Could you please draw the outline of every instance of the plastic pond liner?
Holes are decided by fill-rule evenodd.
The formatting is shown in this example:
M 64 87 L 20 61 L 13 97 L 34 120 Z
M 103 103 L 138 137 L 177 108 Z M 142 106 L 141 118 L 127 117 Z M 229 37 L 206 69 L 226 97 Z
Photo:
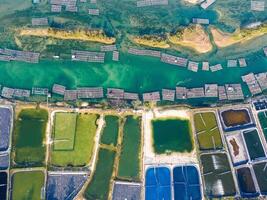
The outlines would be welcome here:
M 199 173 L 196 167 L 192 166 L 178 166 L 173 169 L 173 175 L 174 195 L 174 199 L 177 200 L 186 200 L 190 199 L 197 200 L 201 200 L 202 198 L 200 187 L 200 182 Z
M 166 200 L 170 200 L 172 199 L 171 190 L 171 177 L 169 168 L 165 167 L 152 167 L 147 169 L 145 179 L 145 199 L 148 200 L 158 200 L 158 199 L 162 200 L 162 199 Z
M 7 173 L 5 172 L 0 172 L 0 198 L 1 200 L 5 200 L 7 195 Z
M 261 162 L 263 163 L 258 163 L 253 165 L 253 167 L 256 177 L 260 190 L 261 194 L 266 195 L 267 195 L 267 162 Z
M 200 157 L 203 168 L 203 173 L 205 185 L 205 192 L 208 197 L 213 198 L 227 196 L 234 196 L 236 193 L 235 185 L 227 156 L 225 153 L 215 153 L 213 154 L 202 154 Z
M 242 134 L 240 131 L 236 131 L 238 132 L 227 134 L 226 136 L 226 140 L 229 151 L 232 161 L 235 166 L 242 164 L 247 163 L 248 159 L 248 155 L 246 149 L 245 143 L 243 139 Z
M 49 200 L 59 200 L 63 199 L 66 200 L 70 200 L 74 198 L 80 190 L 86 181 L 88 177 L 86 174 L 66 174 L 54 173 L 48 175 L 47 184 L 46 194 L 46 198 Z
M 220 112 L 220 117 L 224 131 L 228 132 L 229 131 L 233 131 L 247 128 L 256 126 L 255 125 L 255 124 L 251 116 L 252 116 L 250 110 L 245 108 L 243 109 L 229 109 L 221 111 Z
M 256 129 L 245 131 L 243 133 L 246 144 L 251 161 L 252 160 L 261 159 L 261 158 L 265 158 L 265 154 L 261 141 L 259 137 L 258 133 L 259 132 Z
M 238 183 L 239 184 L 240 192 L 242 197 L 255 197 L 259 195 L 256 190 L 253 180 L 252 175 L 250 170 L 251 169 L 247 167 L 243 167 L 236 170 Z
M 10 132 L 11 120 L 11 110 L 7 108 L 0 107 L 0 151 L 6 151 L 8 149 L 9 145 Z

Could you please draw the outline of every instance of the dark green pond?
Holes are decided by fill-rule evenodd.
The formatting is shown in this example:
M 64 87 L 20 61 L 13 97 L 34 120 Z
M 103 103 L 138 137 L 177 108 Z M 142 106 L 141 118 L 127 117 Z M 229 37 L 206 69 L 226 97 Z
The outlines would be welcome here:
M 153 137 L 154 144 L 153 144 L 155 152 L 159 154 L 169 152 L 191 152 L 193 149 L 193 144 L 191 136 L 191 131 L 190 124 L 189 120 L 183 119 L 157 119 L 152 121 L 152 125 Z

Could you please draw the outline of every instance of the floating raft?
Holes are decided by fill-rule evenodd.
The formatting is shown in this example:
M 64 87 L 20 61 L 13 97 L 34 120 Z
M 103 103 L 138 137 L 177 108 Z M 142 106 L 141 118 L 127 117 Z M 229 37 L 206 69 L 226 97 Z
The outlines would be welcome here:
M 44 96 L 48 95 L 49 91 L 48 88 L 44 88 L 34 87 L 32 89 L 32 94 L 35 95 L 46 95 Z
M 100 13 L 99 9 L 88 9 L 88 14 L 91 15 L 98 16 Z
M 40 54 L 38 53 L 33 52 L 23 51 L 8 49 L 0 49 L 0 54 L 4 54 L 2 55 L 0 55 L 0 60 L 3 61 L 20 61 L 32 63 L 38 63 L 39 61 Z
M 216 84 L 205 84 L 205 97 L 210 97 L 214 98 L 218 97 L 218 85 Z
M 179 100 L 183 99 L 187 99 L 187 88 L 185 87 L 176 87 L 176 99 L 180 99 Z
M 251 10 L 254 11 L 264 11 L 265 9 L 265 2 L 263 1 L 257 1 L 253 0 L 255 1 L 251 1 Z
M 225 85 L 227 97 L 228 100 L 243 100 L 244 98 L 243 92 L 242 89 L 241 84 L 227 84 Z
M 223 69 L 221 64 L 217 64 L 213 66 L 210 66 L 211 73 L 212 72 L 214 72 L 219 71 Z
M 164 5 L 168 5 L 168 0 L 140 0 L 142 1 L 137 1 L 137 7 L 142 7 L 151 6 Z
M 104 52 L 116 51 L 117 49 L 116 45 L 104 45 L 100 47 L 100 49 L 103 53 Z
M 161 61 L 165 63 L 166 63 L 179 66 L 184 67 L 188 66 L 187 65 L 188 59 L 187 59 L 180 57 L 175 56 L 168 54 L 162 53 L 161 57 Z
M 114 99 L 123 99 L 124 97 L 124 90 L 122 89 L 112 88 L 108 88 L 107 91 L 107 98 Z
M 32 26 L 47 26 L 48 24 L 48 19 L 46 18 L 32 18 L 32 22 L 31 20 L 32 24 Z
M 201 7 L 204 9 L 206 9 L 212 5 L 216 0 L 208 0 L 204 1 L 202 4 L 201 2 Z
M 200 87 L 202 88 L 195 88 L 187 89 L 187 98 L 201 98 L 205 97 L 204 88 Z
M 209 71 L 210 66 L 209 68 L 209 62 L 202 62 L 202 70 L 205 71 Z
M 143 101 L 146 101 L 144 102 L 148 101 L 152 101 L 156 102 L 162 100 L 160 98 L 160 94 L 157 90 L 156 92 L 144 93 L 143 96 Z
M 51 12 L 56 13 L 60 13 L 62 10 L 62 5 L 51 5 Z
M 78 61 L 91 62 L 100 63 L 104 63 L 105 57 L 105 53 L 101 52 L 97 52 L 83 51 L 73 50 L 71 51 L 72 55 L 72 61 Z
M 146 56 L 157 57 L 161 57 L 161 53 L 160 51 L 150 50 L 142 49 L 130 48 L 128 51 L 129 54 L 137 55 L 142 56 Z
M 247 64 L 245 58 L 239 58 L 238 60 L 240 68 L 241 67 L 247 67 Z
M 65 86 L 57 84 L 54 84 L 52 88 L 52 92 L 55 94 L 62 95 L 64 95 L 66 88 Z
M 189 61 L 188 66 L 188 70 L 195 72 L 199 71 L 198 70 L 199 63 L 191 61 Z
M 175 90 L 166 89 L 162 89 L 162 99 L 166 101 L 174 101 L 175 99 Z
M 119 52 L 117 51 L 113 51 L 112 56 L 112 60 L 115 61 L 119 61 Z
M 255 76 L 254 73 L 249 73 L 249 74 L 242 76 L 243 83 L 244 81 L 247 85 L 252 95 L 253 96 L 257 94 L 263 93 L 262 92 L 262 91 L 258 82 L 257 81 Z
M 209 20 L 210 19 L 200 18 L 194 18 L 193 17 L 192 22 L 196 24 L 208 25 L 210 23 Z
M 77 97 L 80 99 L 84 99 L 99 98 L 103 98 L 104 96 L 103 88 L 101 87 L 85 87 L 81 88 L 77 88 Z

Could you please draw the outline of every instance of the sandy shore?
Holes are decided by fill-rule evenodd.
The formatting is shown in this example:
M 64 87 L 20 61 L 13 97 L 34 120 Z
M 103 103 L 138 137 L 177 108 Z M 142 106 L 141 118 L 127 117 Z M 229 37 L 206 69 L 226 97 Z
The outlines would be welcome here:
M 233 33 L 232 34 L 224 32 L 214 27 L 211 27 L 210 30 L 213 36 L 214 41 L 216 45 L 220 48 L 223 48 L 234 44 L 247 42 L 248 41 L 253 40 L 253 39 L 261 36 L 267 34 L 267 27 L 265 24 L 265 26 L 254 28 L 256 29 L 247 29 L 237 30 Z
M 20 29 L 17 31 L 20 37 L 21 36 L 30 36 L 43 37 L 47 37 L 65 40 L 79 40 L 84 41 L 97 42 L 105 44 L 114 44 L 116 40 L 116 39 L 111 37 L 107 37 L 101 30 L 90 30 L 78 29 L 74 31 L 69 31 L 57 29 L 47 28 L 23 28 L 25 29 Z
M 175 45 L 178 45 L 186 47 L 191 48 L 199 53 L 206 53 L 212 50 L 212 45 L 210 39 L 208 35 L 205 31 L 203 27 L 200 25 L 193 25 L 191 26 L 186 28 L 179 32 L 178 32 L 174 35 L 169 35 L 168 38 L 171 43 Z
M 144 164 L 146 165 L 161 164 L 182 164 L 197 163 L 197 157 L 196 152 L 194 149 L 192 152 L 188 153 L 187 152 L 183 153 L 159 154 L 161 155 L 155 153 L 153 147 L 152 129 L 151 124 L 151 120 L 154 118 L 164 118 L 175 117 L 179 118 L 190 119 L 190 115 L 191 115 L 189 110 L 167 110 L 161 111 L 157 110 L 153 110 L 153 111 L 144 112 L 143 115 L 143 119 L 144 141 Z
M 144 36 L 142 37 L 131 37 L 131 40 L 135 43 L 141 45 L 150 47 L 159 48 L 165 49 L 170 47 L 170 45 L 163 39 L 159 37 L 153 36 Z

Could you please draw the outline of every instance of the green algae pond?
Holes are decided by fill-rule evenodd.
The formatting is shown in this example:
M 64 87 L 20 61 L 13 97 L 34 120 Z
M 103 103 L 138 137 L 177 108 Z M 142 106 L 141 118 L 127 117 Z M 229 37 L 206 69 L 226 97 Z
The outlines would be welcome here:
M 61 123 L 56 126 L 67 127 L 71 130 L 73 129 L 69 137 L 74 141 L 70 143 L 70 148 L 65 145 L 66 149 L 51 148 L 51 156 L 50 161 L 53 166 L 57 166 L 64 167 L 68 166 L 79 167 L 83 167 L 89 164 L 93 152 L 94 142 L 97 126 L 96 122 L 99 117 L 99 115 L 87 113 L 65 113 L 61 122 Z M 65 126 L 66 122 L 66 116 L 70 115 L 69 122 L 68 120 L 67 126 Z M 62 133 L 64 137 L 67 138 L 66 131 Z M 65 131 L 69 129 L 64 129 Z M 75 119 L 72 118 L 75 117 Z
M 12 198 L 10 199 L 19 200 L 39 200 L 44 199 L 44 195 L 42 198 L 42 190 L 45 185 L 45 177 L 43 172 L 41 171 L 33 171 L 27 172 L 22 171 L 24 172 L 17 172 L 12 175 Z
M 98 155 L 98 158 L 96 168 L 92 175 L 92 179 L 88 185 L 85 191 L 84 195 L 87 200 L 96 200 L 96 199 L 100 200 L 104 200 L 108 199 L 109 189 L 111 179 L 112 175 L 115 156 L 116 152 L 105 149 L 100 148 Z
M 119 162 L 118 177 L 123 179 L 127 179 L 139 181 L 140 179 L 140 174 L 141 166 L 140 168 L 141 154 L 141 117 L 133 116 L 127 116 L 126 119 L 123 130 L 123 138 L 121 152 L 120 158 Z
M 191 131 L 190 122 L 188 119 L 172 118 L 164 118 L 160 119 L 161 118 L 152 120 L 153 143 L 154 151 L 158 154 L 166 153 L 171 152 L 190 152 L 194 149 L 192 135 Z
M 105 126 L 101 134 L 101 143 L 106 144 L 113 144 L 115 147 L 117 144 L 119 128 L 119 117 L 117 116 L 107 115 L 109 116 L 105 116 Z
M 47 110 L 38 108 L 36 109 L 25 109 L 21 110 L 15 122 L 15 126 L 13 138 L 13 145 L 14 159 L 15 165 L 32 166 L 38 166 L 42 165 L 45 159 L 45 150 L 46 148 L 44 142 L 48 118 L 48 114 Z

